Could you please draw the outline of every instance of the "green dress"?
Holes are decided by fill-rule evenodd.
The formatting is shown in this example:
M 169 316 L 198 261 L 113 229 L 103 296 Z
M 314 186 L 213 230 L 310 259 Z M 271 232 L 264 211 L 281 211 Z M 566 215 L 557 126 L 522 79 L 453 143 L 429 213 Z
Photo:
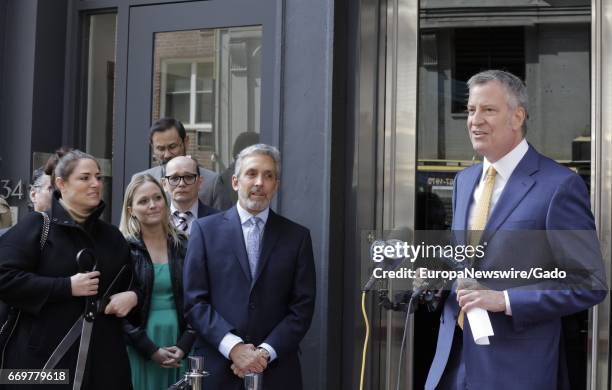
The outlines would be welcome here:
M 179 336 L 179 325 L 173 296 L 168 263 L 162 264 L 153 263 L 154 279 L 149 315 L 146 330 L 147 336 L 159 347 L 175 346 Z M 128 354 L 131 366 L 131 373 L 134 390 L 165 390 L 180 379 L 184 375 L 186 365 L 184 360 L 181 368 L 162 368 L 156 363 L 149 359 L 145 359 L 137 350 L 128 345 Z

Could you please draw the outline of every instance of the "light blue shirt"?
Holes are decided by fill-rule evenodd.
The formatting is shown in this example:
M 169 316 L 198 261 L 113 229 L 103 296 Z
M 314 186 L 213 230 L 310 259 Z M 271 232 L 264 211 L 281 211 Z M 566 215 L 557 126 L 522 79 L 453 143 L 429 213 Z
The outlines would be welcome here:
M 253 215 L 246 210 L 237 202 L 237 210 L 239 215 L 243 233 L 244 242 L 246 243 L 249 232 L 255 227 L 248 222 Z M 269 207 L 254 216 L 261 219 L 263 223 L 261 227 L 262 231 L 265 229 L 265 225 L 267 221 L 269 214 Z M 263 234 L 261 234 L 260 241 L 260 245 L 263 238 Z
M 221 341 L 218 347 L 219 352 L 228 359 L 230 359 L 229 355 L 232 349 L 238 344 L 244 342 L 244 340 L 230 332 L 228 332 Z M 243 208 L 238 201 L 237 205 L 237 209 L 240 219 L 244 241 L 246 244 L 249 231 L 255 227 L 248 222 L 253 215 Z M 277 358 L 277 355 L 275 349 L 267 343 L 262 343 L 257 347 L 265 349 L 270 354 L 270 363 Z M 262 230 L 265 231 L 265 227 L 269 214 L 269 208 L 266 209 L 255 215 L 255 216 L 260 218 L 263 222 Z M 263 233 L 259 239 L 263 241 Z

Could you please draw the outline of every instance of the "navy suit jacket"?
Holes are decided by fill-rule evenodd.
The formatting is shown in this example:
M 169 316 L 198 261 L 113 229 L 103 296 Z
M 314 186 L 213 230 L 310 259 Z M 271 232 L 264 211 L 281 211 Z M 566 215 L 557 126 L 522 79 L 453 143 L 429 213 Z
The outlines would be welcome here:
M 202 218 L 219 212 L 219 210 L 215 208 L 206 205 L 199 200 L 198 201 L 198 213 L 197 218 Z
M 540 267 L 547 270 L 559 266 L 567 269 L 588 270 L 579 288 L 570 288 L 559 280 L 494 280 L 480 281 L 490 288 L 508 293 L 512 316 L 508 316 L 503 312 L 489 313 L 494 333 L 488 346 L 475 345 L 467 317 L 464 325 L 462 358 L 465 365 L 468 389 L 489 389 L 554 390 L 567 387 L 561 343 L 561 317 L 584 310 L 602 301 L 606 297 L 607 285 L 587 189 L 582 179 L 572 171 L 545 157 L 529 145 L 529 150 L 519 163 L 509 179 L 486 224 L 481 243 L 487 241 L 485 256 L 476 267 L 484 270 Z M 443 373 L 450 353 L 459 308 L 453 288 L 444 304 L 435 356 L 427 380 L 426 389 L 436 389 Z M 473 193 L 482 174 L 482 163 L 463 170 L 456 176 L 453 195 L 453 232 L 465 232 L 468 228 L 468 215 Z
M 216 390 L 236 390 L 244 388 L 241 380 L 230 370 L 231 362 L 218 351 L 218 346 L 228 331 L 257 346 L 264 342 L 272 346 L 277 353 L 277 357 L 264 372 L 264 385 L 267 390 L 301 389 L 301 370 L 298 356 L 299 344 L 310 325 L 314 309 L 315 295 L 315 272 L 310 234 L 307 229 L 271 211 L 265 226 L 259 262 L 254 280 L 252 280 L 239 216 L 235 206 L 228 210 L 196 221 L 192 226 L 184 268 L 184 293 L 186 319 L 198 335 L 193 354 L 204 356 L 204 368 L 212 374 L 204 380 L 204 388 Z

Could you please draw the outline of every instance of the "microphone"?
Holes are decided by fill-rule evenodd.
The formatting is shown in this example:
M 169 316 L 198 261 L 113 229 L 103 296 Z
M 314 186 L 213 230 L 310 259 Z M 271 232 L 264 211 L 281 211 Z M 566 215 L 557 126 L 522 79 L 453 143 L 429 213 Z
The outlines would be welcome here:
M 439 261 L 444 265 L 451 271 L 462 271 L 469 267 L 467 259 L 462 262 L 460 262 L 452 258 L 442 256 L 435 259 Z
M 418 273 L 413 282 L 413 298 L 421 294 L 427 290 L 436 290 L 440 289 L 445 288 L 447 282 L 433 279 L 425 279 L 418 277 Z M 468 266 L 462 262 L 459 262 L 454 259 L 449 257 L 442 256 L 440 257 L 436 257 L 436 261 L 439 261 L 447 270 L 459 272 L 464 270 Z
M 438 305 L 440 302 L 439 290 L 446 289 L 449 282 L 445 280 L 443 281 L 432 279 L 423 279 L 417 276 L 413 281 L 413 290 L 411 298 L 409 302 L 409 310 L 414 308 L 415 301 L 422 299 L 421 302 L 425 304 L 430 312 L 437 310 Z M 460 262 L 450 257 L 445 256 L 435 257 L 447 270 L 459 272 L 464 270 L 469 266 L 466 261 Z
M 404 245 L 404 241 L 397 239 L 390 239 L 388 240 L 375 240 L 371 245 L 369 249 L 370 258 L 374 259 L 375 254 L 384 258 L 373 269 L 379 268 L 383 271 L 392 271 L 398 269 L 407 258 L 396 253 L 391 256 L 384 255 L 384 251 L 380 250 L 376 251 L 376 249 L 390 246 L 393 247 Z M 440 288 L 440 283 L 436 281 L 416 278 L 413 283 L 413 296 L 417 296 L 427 290 Z M 453 271 L 462 271 L 469 266 L 464 262 L 460 262 L 451 257 L 441 256 L 435 258 L 447 269 Z M 382 278 L 376 278 L 372 272 L 369 279 L 362 290 L 366 292 L 374 288 L 375 284 Z
M 384 256 L 383 260 L 374 268 L 380 268 L 384 271 L 390 271 L 398 269 L 405 259 L 405 257 L 399 256 L 394 256 L 390 257 Z M 372 243 L 369 251 L 371 260 L 374 256 L 374 249 L 387 246 L 394 246 L 399 243 L 404 243 L 400 240 L 396 239 L 392 239 L 385 241 L 381 240 L 377 240 Z M 364 292 L 370 291 L 374 286 L 380 279 L 375 277 L 373 273 L 372 274 L 362 290 Z
M 414 278 L 412 288 L 413 286 L 413 296 L 416 296 L 420 294 L 426 290 L 431 288 L 434 287 L 433 283 L 432 283 L 426 279 L 422 279 L 417 277 L 418 278 Z

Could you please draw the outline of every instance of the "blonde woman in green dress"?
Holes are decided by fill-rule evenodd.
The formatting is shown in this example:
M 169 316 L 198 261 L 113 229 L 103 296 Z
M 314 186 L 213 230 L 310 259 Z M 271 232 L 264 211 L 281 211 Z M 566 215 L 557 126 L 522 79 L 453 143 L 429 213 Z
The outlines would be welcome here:
M 182 270 L 187 245 L 186 236 L 176 230 L 170 221 L 168 200 L 161 186 L 153 176 L 146 174 L 134 177 L 127 188 L 124 200 L 120 228 L 130 246 L 135 273 L 142 290 L 143 299 L 139 326 L 134 326 L 126 321 L 124 327 L 128 342 L 128 353 L 131 366 L 134 390 L 143 390 L 166 389 L 184 374 L 183 358 L 188 355 L 195 339 L 195 334 L 185 322 L 183 312 L 183 295 Z

